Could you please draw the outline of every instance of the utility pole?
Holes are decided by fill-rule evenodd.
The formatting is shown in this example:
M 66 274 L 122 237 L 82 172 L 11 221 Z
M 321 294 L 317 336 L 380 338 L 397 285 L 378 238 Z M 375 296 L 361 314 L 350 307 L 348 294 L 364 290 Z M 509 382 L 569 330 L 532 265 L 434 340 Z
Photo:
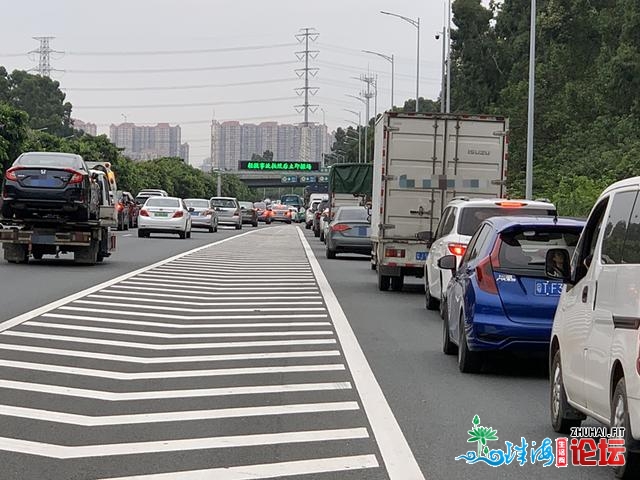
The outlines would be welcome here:
M 309 67 L 309 60 L 317 58 L 319 50 L 310 50 L 310 42 L 315 42 L 319 35 L 314 28 L 303 28 L 300 34 L 294 35 L 300 44 L 304 42 L 305 49 L 302 51 L 294 52 L 299 61 L 304 61 L 305 65 L 304 68 L 296 69 L 296 73 L 299 78 L 304 78 L 304 87 L 296 88 L 296 92 L 300 96 L 304 95 L 304 104 L 295 106 L 297 113 L 304 113 L 304 122 L 300 125 L 302 128 L 301 135 L 300 160 L 309 162 L 311 153 L 310 148 L 310 133 L 309 112 L 315 113 L 319 105 L 309 103 L 309 97 L 316 95 L 319 89 L 309 85 L 310 77 L 315 77 L 319 69 L 316 67 Z
M 40 45 L 38 49 L 27 52 L 30 54 L 38 54 L 38 66 L 29 70 L 30 71 L 37 71 L 39 75 L 49 77 L 52 71 L 61 71 L 51 68 L 50 59 L 52 53 L 64 54 L 64 52 L 53 50 L 50 46 L 50 41 L 56 37 L 48 36 L 43 36 L 41 37 L 31 37 L 35 40 L 39 41 Z
M 451 4 L 451 0 L 448 0 L 448 12 L 447 33 L 446 37 L 447 41 L 447 63 L 446 86 L 446 113 L 451 113 L 451 62 L 451 11 L 452 13 Z
M 535 55 L 536 47 L 536 0 L 531 0 L 530 37 L 529 68 L 528 103 L 527 136 L 526 163 L 525 192 L 525 198 L 532 199 L 533 195 L 533 154 L 534 132 L 534 118 L 535 96 L 535 71 L 536 59 Z
M 217 145 L 216 122 L 214 118 L 212 118 L 211 127 L 211 134 L 210 151 L 211 159 L 212 171 L 217 170 L 217 175 L 216 196 L 222 196 L 222 171 L 219 160 L 220 160 L 217 156 Z

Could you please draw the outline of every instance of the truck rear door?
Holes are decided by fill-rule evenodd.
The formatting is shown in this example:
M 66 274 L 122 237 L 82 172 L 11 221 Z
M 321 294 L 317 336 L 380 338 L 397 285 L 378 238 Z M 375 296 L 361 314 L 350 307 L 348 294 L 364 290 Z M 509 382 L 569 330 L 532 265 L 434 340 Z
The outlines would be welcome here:
M 384 223 L 387 227 L 385 237 L 415 239 L 415 234 L 420 231 L 435 231 L 442 211 L 442 196 L 440 191 L 439 178 L 443 172 L 442 158 L 443 152 L 444 121 L 440 119 L 413 117 L 389 117 L 385 176 Z

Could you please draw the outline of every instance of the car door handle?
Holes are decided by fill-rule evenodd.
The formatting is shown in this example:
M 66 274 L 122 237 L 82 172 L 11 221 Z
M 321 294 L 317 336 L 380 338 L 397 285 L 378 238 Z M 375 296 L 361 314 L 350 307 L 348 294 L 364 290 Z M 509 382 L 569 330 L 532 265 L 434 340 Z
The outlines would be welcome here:
M 581 299 L 583 303 L 585 303 L 587 302 L 588 294 L 588 286 L 584 286 L 584 287 L 582 291 L 582 295 Z

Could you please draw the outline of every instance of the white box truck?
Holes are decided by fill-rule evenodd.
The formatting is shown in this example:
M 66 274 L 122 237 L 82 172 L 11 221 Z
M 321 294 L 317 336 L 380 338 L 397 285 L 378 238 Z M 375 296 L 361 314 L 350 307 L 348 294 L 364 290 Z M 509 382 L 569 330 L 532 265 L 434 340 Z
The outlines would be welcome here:
M 485 198 L 503 197 L 505 193 L 505 182 L 508 157 L 508 119 L 496 116 L 403 113 L 387 112 L 377 119 L 374 142 L 373 189 L 371 214 L 372 256 L 372 269 L 377 270 L 379 290 L 402 290 L 405 276 L 422 277 L 430 240 L 437 227 L 442 212 L 449 201 L 456 197 Z

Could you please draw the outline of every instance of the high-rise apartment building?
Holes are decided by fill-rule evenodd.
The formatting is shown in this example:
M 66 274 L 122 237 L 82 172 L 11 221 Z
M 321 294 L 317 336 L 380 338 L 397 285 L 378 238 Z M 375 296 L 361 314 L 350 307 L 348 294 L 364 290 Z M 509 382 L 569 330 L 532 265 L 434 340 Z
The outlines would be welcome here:
M 167 123 L 160 123 L 154 126 L 139 126 L 132 123 L 123 123 L 118 125 L 112 124 L 110 127 L 110 140 L 120 148 L 124 148 L 124 155 L 134 160 L 146 160 L 163 157 L 179 157 L 188 163 L 188 144 L 181 144 L 181 131 L 180 126 L 171 126 Z
M 77 119 L 72 119 L 72 124 L 74 129 L 79 130 L 85 133 L 93 136 L 97 136 L 97 125 L 93 123 L 87 122 Z
M 250 124 L 241 124 L 235 120 L 221 123 L 213 121 L 211 131 L 212 143 L 211 147 L 212 157 L 206 161 L 203 167 L 206 171 L 219 168 L 230 170 L 237 169 L 240 161 L 250 161 L 253 154 L 261 155 L 267 150 L 272 152 L 274 161 L 289 162 L 302 160 L 304 155 L 302 141 L 303 134 L 302 127 L 298 125 L 288 124 L 280 125 L 276 122 L 264 122 L 258 125 Z M 322 163 L 323 154 L 330 152 L 331 137 L 327 132 L 326 125 L 311 124 L 308 128 L 305 148 L 309 156 L 308 161 Z

